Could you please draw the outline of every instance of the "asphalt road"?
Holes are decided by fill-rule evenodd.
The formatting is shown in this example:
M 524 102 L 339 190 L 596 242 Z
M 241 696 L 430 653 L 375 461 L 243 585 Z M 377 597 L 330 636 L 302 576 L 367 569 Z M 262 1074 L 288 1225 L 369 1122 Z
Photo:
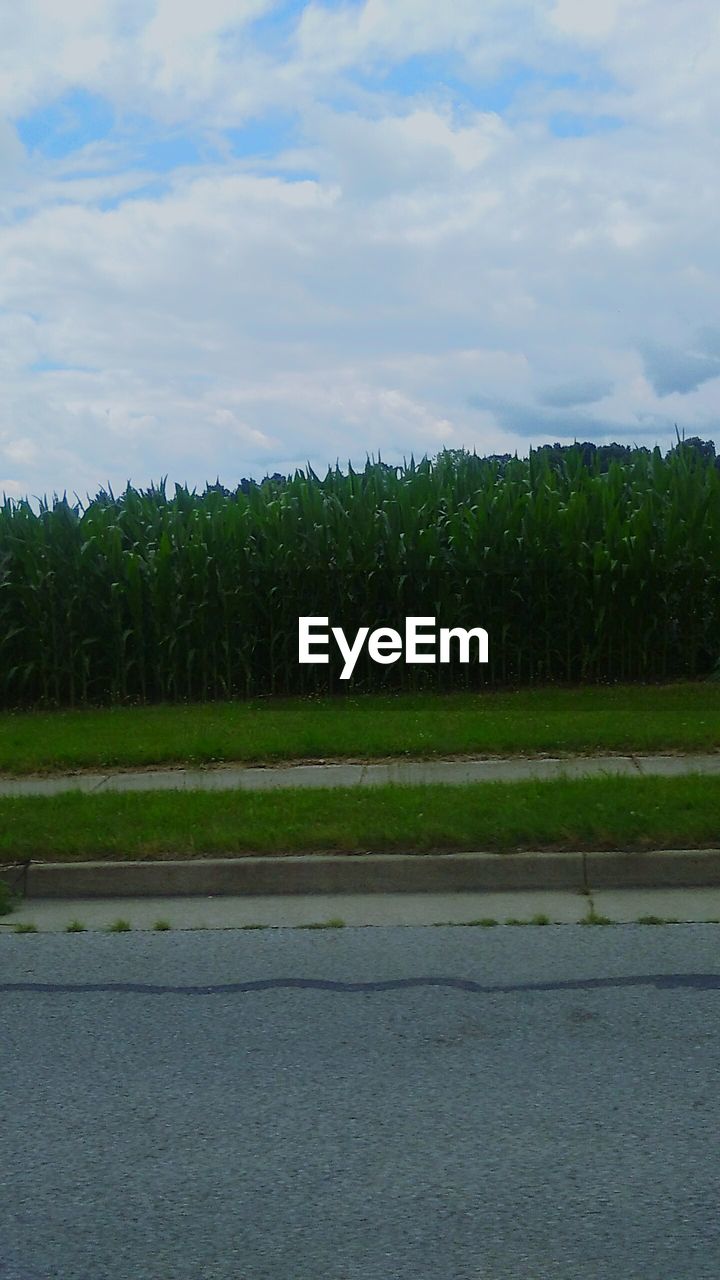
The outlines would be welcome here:
M 0 1266 L 2 1280 L 475 1280 L 716 1280 L 720 1272 L 720 961 L 717 926 L 495 929 L 394 928 L 294 931 L 2 936 L 0 942 Z

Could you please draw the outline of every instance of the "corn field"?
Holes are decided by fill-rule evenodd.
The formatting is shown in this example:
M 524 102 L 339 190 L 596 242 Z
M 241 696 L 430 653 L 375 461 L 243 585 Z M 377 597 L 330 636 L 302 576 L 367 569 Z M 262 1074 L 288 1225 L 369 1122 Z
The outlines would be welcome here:
M 56 498 L 36 511 L 25 501 L 4 500 L 0 512 L 0 706 L 6 708 L 214 699 L 348 690 L 338 679 L 342 664 L 332 643 L 330 666 L 299 666 L 297 643 L 299 615 L 325 615 L 351 639 L 360 626 L 393 626 L 403 634 L 406 615 L 432 615 L 440 626 L 484 627 L 490 634 L 487 666 L 377 666 L 362 652 L 350 690 L 479 687 L 533 682 L 642 680 L 701 675 L 714 670 L 720 657 L 720 471 L 712 460 L 680 445 L 666 456 L 638 449 L 604 471 L 573 450 L 553 461 L 542 451 L 506 462 L 453 451 L 399 468 L 372 461 L 361 471 L 330 470 L 323 480 L 309 470 L 242 486 L 234 493 L 212 485 L 199 494 L 179 486 L 167 497 L 164 483 L 141 492 L 128 487 L 120 497 L 104 491 L 86 505 Z

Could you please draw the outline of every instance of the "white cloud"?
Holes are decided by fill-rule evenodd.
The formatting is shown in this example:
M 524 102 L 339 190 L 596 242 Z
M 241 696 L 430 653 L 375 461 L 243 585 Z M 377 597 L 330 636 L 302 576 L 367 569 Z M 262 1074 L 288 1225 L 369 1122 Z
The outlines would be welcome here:
M 720 355 L 700 355 L 691 351 L 678 351 L 654 344 L 647 344 L 642 351 L 646 374 L 657 395 L 664 396 L 673 393 L 684 394 L 698 389 L 703 383 L 720 377 Z
M 604 398 L 612 393 L 613 387 L 611 382 L 605 379 L 589 378 L 582 378 L 548 388 L 538 394 L 538 399 L 541 404 L 552 407 L 561 408 L 572 408 L 578 405 L 594 403 Z
M 7 491 L 90 490 L 163 476 L 194 483 L 354 458 L 381 451 L 389 460 L 450 445 L 500 452 L 582 434 L 637 433 L 637 442 L 672 442 L 674 420 L 688 433 L 718 437 L 716 368 L 720 263 L 716 228 L 719 187 L 710 122 L 720 83 L 717 14 L 710 0 L 692 0 L 682 12 L 664 0 L 622 0 L 599 8 L 563 0 L 553 5 L 379 0 L 332 9 L 309 5 L 284 52 L 253 52 L 251 20 L 269 10 L 263 0 L 216 0 L 203 4 L 28 1 L 3 15 L 0 36 L 0 161 L 7 179 L 0 200 L 0 471 Z M 77 87 L 109 95 L 122 118 L 140 110 L 161 125 L 185 121 L 193 136 L 250 118 L 270 105 L 297 111 L 297 135 L 283 158 L 224 157 L 170 171 L 159 189 L 141 192 L 150 175 L 123 163 L 118 141 L 92 143 L 78 158 L 27 158 L 11 126 L 16 116 Z M 424 53 L 456 56 L 470 87 L 467 95 L 431 82 L 401 93 L 357 76 Z M 623 127 L 594 136 L 554 137 L 548 121 L 558 111 L 622 114 Z M 529 76 L 509 111 L 482 102 L 510 61 Z M 580 79 L 558 81 L 577 65 Z
M 218 82 L 224 79 L 222 36 L 242 29 L 247 23 L 260 16 L 273 6 L 270 0 L 194 0 L 158 0 L 154 15 L 143 31 L 140 48 L 148 76 L 154 88 L 169 95 L 175 91 L 187 95 L 189 90 L 192 99 L 210 99 Z
M 557 0 L 550 14 L 550 20 L 563 34 L 592 41 L 607 39 L 616 28 L 621 14 L 627 15 L 628 11 L 636 8 L 637 4 L 623 0 L 603 0 L 603 4 L 590 4 L 585 0 Z
M 157 0 L 154 13 L 143 33 L 143 43 L 145 47 L 154 49 L 165 58 L 168 49 L 183 46 L 191 49 L 194 42 L 204 39 L 221 32 L 240 28 L 248 22 L 271 9 L 271 0 L 204 0 L 201 5 L 192 0 Z

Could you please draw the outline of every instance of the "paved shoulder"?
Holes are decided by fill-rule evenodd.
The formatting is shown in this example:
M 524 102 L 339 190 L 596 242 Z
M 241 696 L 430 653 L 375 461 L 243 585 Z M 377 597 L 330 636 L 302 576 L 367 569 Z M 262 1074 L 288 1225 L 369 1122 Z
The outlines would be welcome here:
M 4 1274 L 12 1280 L 128 1280 L 238 1280 L 317 1280 L 437 1280 L 437 1276 L 603 1280 L 630 1275 L 636 1280 L 712 1280 L 720 1273 L 718 1157 L 711 1135 L 720 1123 L 715 1068 L 720 1050 L 720 978 L 715 931 L 695 925 L 668 930 L 583 930 L 570 927 L 539 930 L 375 930 L 12 938 L 3 948 L 3 1157 L 0 1229 Z

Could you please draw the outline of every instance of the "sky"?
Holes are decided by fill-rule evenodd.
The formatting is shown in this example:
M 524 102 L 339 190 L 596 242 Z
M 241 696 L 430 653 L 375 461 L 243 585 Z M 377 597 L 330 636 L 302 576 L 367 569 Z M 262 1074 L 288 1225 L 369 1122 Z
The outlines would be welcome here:
M 582 440 L 671 447 L 678 432 L 720 442 L 720 167 L 716 161 L 720 101 L 720 9 L 715 0 L 451 0 L 279 0 L 0 0 L 0 495 L 93 494 L 167 480 L 196 488 L 305 467 L 362 465 L 368 455 L 393 463 L 450 448 L 521 454 L 545 442 Z

